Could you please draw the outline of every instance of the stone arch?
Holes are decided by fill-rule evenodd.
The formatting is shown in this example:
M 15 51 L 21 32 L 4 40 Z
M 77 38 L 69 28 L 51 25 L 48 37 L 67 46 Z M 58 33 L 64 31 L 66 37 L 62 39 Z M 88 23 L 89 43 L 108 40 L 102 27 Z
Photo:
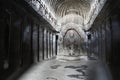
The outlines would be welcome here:
M 63 36 L 64 37 L 69 30 L 74 30 L 81 38 L 81 36 L 77 30 L 73 28 L 68 28 L 70 29 L 67 29 Z
M 82 55 L 84 52 L 85 51 L 81 49 L 83 48 L 79 47 L 80 45 L 81 44 L 85 42 L 87 39 L 87 37 L 84 31 L 81 27 L 82 27 L 82 25 L 78 25 L 73 23 L 68 23 L 70 24 L 67 24 L 63 26 L 61 26 L 61 28 L 59 30 L 60 34 L 59 32 L 58 46 L 58 53 L 59 57 L 61 55 L 69 55 L 69 46 L 68 48 L 69 44 L 68 45 L 69 41 L 69 39 L 67 45 L 65 41 L 64 43 L 64 38 L 68 31 L 69 33 L 69 30 L 73 30 L 77 33 L 75 34 L 79 34 L 77 35 L 80 36 L 80 40 L 79 39 L 75 39 L 79 41 L 74 41 L 77 42 L 74 44 L 73 45 L 73 49 L 74 47 L 73 51 L 74 53 L 79 54 L 77 55 Z M 78 43 L 78 48 L 75 48 L 75 47 L 76 43 L 77 43 Z M 74 51 L 78 51 L 76 52 L 74 52 Z M 72 43 L 71 44 L 72 46 Z M 80 43 L 79 42 L 80 41 Z
M 60 38 L 63 38 L 67 31 L 68 30 L 72 29 L 76 31 L 81 37 L 83 40 L 84 41 L 86 41 L 87 38 L 85 33 L 83 29 L 80 27 L 83 25 L 70 24 L 68 24 L 64 26 L 62 28 L 61 26 L 60 32 L 59 36 L 60 34 Z

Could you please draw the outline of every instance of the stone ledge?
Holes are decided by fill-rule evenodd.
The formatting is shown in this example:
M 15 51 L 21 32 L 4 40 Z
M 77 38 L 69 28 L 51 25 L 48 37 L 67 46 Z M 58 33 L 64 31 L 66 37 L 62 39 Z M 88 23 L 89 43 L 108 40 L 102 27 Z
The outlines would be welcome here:
M 72 60 L 88 60 L 88 56 L 82 56 L 78 55 L 80 56 L 75 56 L 63 55 L 59 55 L 55 58 L 58 60 L 67 60 L 65 61 L 69 60 L 67 61 Z

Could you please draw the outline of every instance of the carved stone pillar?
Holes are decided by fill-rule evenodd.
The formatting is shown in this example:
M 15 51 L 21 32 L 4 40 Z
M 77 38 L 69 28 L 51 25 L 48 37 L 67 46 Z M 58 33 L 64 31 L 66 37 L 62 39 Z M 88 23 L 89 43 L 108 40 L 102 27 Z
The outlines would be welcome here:
M 49 32 L 49 56 L 51 59 L 51 32 Z
M 33 30 L 33 35 L 32 33 L 33 37 L 32 35 L 33 40 L 32 44 L 33 42 L 33 53 L 34 55 L 33 56 L 34 62 L 37 62 L 37 41 L 38 43 L 37 38 L 37 27 L 38 26 L 34 25 Z
M 46 31 L 46 58 L 48 58 L 48 31 Z
M 57 35 L 53 34 L 53 56 L 56 56 L 56 36 Z
M 48 36 L 48 47 L 47 45 L 48 49 L 48 58 L 50 58 L 50 33 L 49 30 L 47 34 Z
M 51 57 L 53 57 L 53 34 L 52 32 L 50 36 L 50 40 L 51 46 L 50 44 L 51 48 L 50 46 L 51 50 Z
M 42 55 L 43 51 L 43 31 L 41 27 L 39 29 L 39 61 L 42 61 L 43 53 Z
M 47 59 L 47 43 L 46 40 L 47 42 L 46 37 L 47 33 L 46 35 L 47 31 L 48 30 L 44 29 L 44 59 Z

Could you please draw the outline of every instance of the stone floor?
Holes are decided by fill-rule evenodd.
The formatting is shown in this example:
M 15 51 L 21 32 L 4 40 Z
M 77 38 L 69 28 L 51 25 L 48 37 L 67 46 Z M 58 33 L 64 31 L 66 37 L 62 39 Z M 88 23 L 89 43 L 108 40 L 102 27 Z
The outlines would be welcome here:
M 110 74 L 108 68 L 101 63 L 100 61 L 92 59 L 90 60 L 83 59 L 79 60 L 81 59 L 75 60 L 64 60 L 66 59 L 62 60 L 52 59 L 53 60 L 45 61 L 41 63 L 36 64 L 33 66 L 21 76 L 18 80 L 111 80 Z

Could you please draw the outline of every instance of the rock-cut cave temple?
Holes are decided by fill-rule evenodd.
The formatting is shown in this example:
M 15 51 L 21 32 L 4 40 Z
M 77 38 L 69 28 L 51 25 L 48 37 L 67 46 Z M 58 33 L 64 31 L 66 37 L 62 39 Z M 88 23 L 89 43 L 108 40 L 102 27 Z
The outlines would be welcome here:
M 0 80 L 120 80 L 120 0 L 0 0 Z

